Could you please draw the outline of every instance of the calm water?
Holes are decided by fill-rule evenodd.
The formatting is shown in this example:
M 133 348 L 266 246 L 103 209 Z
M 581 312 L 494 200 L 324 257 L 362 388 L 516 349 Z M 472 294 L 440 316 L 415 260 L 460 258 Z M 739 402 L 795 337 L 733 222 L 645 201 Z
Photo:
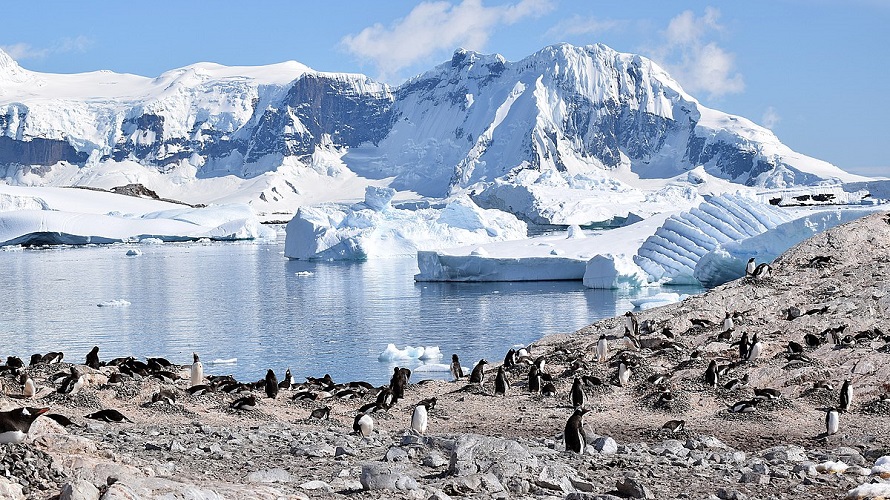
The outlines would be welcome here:
M 415 259 L 391 259 L 357 263 L 318 263 L 287 260 L 283 255 L 283 236 L 278 243 L 207 243 L 87 247 L 0 252 L 0 356 L 17 355 L 26 360 L 32 352 L 64 351 L 67 361 L 82 362 L 92 345 L 100 345 L 100 359 L 122 356 L 164 356 L 176 363 L 191 363 L 191 352 L 199 352 L 209 374 L 233 374 L 241 380 L 259 380 L 270 367 L 281 377 L 288 366 L 297 378 L 330 374 L 337 380 L 365 379 L 376 384 L 387 382 L 393 365 L 377 360 L 386 345 L 438 345 L 449 363 L 451 353 L 458 353 L 466 367 L 482 357 L 499 360 L 512 344 L 527 344 L 547 334 L 570 332 L 603 317 L 624 314 L 637 294 L 586 289 L 578 282 L 488 283 L 414 283 Z M 129 301 L 129 306 L 96 307 L 115 300 Z M 238 358 L 234 364 L 209 364 L 211 360 Z M 144 252 L 138 257 L 125 256 L 132 247 Z

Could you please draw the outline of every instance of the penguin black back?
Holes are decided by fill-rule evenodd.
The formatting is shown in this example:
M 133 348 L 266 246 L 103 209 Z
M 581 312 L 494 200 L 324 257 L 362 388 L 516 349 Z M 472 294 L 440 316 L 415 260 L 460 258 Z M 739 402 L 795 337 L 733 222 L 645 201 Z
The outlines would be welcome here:
M 267 397 L 274 399 L 277 397 L 279 391 L 279 387 L 277 378 L 272 369 L 268 369 L 267 373 L 264 380 L 264 386 Z
M 91 368 L 96 369 L 100 368 L 100 362 L 98 354 L 99 350 L 99 346 L 94 346 L 91 350 L 87 355 L 85 364 Z
M 475 383 L 482 384 L 484 380 L 484 365 L 488 363 L 485 359 L 481 359 L 475 366 L 471 373 L 469 381 L 471 383 Z
M 566 423 L 564 435 L 566 446 L 566 450 L 581 454 L 583 454 L 586 446 L 586 442 L 583 430 L 583 416 L 589 410 L 582 408 L 575 410 Z
M 583 407 L 585 398 L 582 383 L 580 378 L 575 378 L 571 390 L 571 399 L 573 408 L 576 409 Z
M 495 395 L 505 395 L 507 390 L 508 384 L 505 371 L 503 366 L 499 366 L 497 374 L 495 381 Z

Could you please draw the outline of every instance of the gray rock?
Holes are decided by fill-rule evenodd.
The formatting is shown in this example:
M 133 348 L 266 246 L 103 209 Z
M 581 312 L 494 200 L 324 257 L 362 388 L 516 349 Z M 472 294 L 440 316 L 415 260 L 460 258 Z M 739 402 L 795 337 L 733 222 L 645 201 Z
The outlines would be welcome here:
M 741 475 L 739 482 L 747 484 L 758 484 L 762 485 L 769 484 L 771 478 L 767 475 L 755 472 L 746 472 Z
M 683 443 L 678 440 L 668 439 L 657 445 L 652 448 L 653 452 L 659 455 L 672 455 L 682 457 L 687 456 L 690 450 L 685 447 Z
M 594 449 L 595 449 L 602 454 L 607 455 L 614 454 L 618 452 L 618 446 L 614 439 L 610 437 L 600 437 L 596 439 L 592 445 Z
M 139 500 L 139 497 L 132 488 L 121 482 L 118 482 L 111 485 L 100 498 L 100 500 Z
M 565 498 L 565 500 L 625 500 L 620 497 L 608 494 L 597 494 L 581 492 L 576 492 L 568 494 Z
M 747 500 L 748 496 L 735 489 L 729 488 L 719 488 L 716 493 L 717 498 L 724 500 Z
M 414 478 L 406 474 L 404 467 L 392 464 L 376 463 L 368 463 L 363 465 L 360 480 L 363 487 L 367 490 L 378 490 L 385 489 L 395 491 L 401 491 L 414 490 L 418 488 L 418 483 Z
M 71 482 L 64 484 L 61 489 L 59 500 L 99 500 L 100 492 L 98 488 L 90 482 L 83 479 L 76 479 Z M 1 498 L 8 498 L 4 494 Z
M 290 453 L 297 456 L 305 456 L 315 458 L 327 457 L 334 456 L 337 450 L 331 445 L 324 443 L 320 443 L 318 444 L 313 444 L 306 446 L 296 446 L 291 448 Z
M 386 461 L 391 462 L 403 462 L 408 460 L 408 453 L 405 449 L 395 446 L 391 446 L 387 451 L 384 457 Z
M 779 446 L 767 449 L 762 452 L 761 455 L 764 459 L 771 461 L 792 462 L 801 462 L 808 459 L 805 451 L 802 447 L 792 445 L 788 446 Z
M 616 482 L 616 490 L 622 495 L 628 497 L 642 499 L 650 499 L 655 497 L 650 490 L 636 479 L 630 477 L 626 477 Z
M 286 470 L 279 468 L 257 471 L 249 473 L 246 480 L 251 483 L 274 483 L 278 482 L 283 483 L 288 483 L 293 481 L 291 474 Z
M 569 479 L 573 487 L 577 490 L 581 492 L 596 492 L 596 486 L 594 483 L 580 479 L 581 478 L 570 477 Z
M 435 451 L 431 453 L 422 459 L 422 464 L 427 467 L 436 468 L 442 467 L 448 464 L 450 462 L 443 455 Z
M 729 448 L 717 438 L 713 436 L 702 435 L 698 437 L 698 442 L 703 446 L 707 448 L 712 449 L 728 450 Z
M 502 483 L 506 478 L 519 475 L 528 470 L 538 467 L 538 459 L 530 453 L 527 448 L 515 441 L 472 434 L 463 434 L 456 439 L 449 463 L 449 473 L 460 476 L 478 473 L 492 472 Z
M 334 491 L 330 484 L 320 480 L 310 480 L 312 481 L 305 482 L 299 485 L 299 488 L 306 490 L 323 492 L 330 493 Z
M 570 467 L 563 465 L 554 463 L 543 466 L 540 472 L 534 482 L 537 486 L 545 489 L 563 492 L 573 492 L 575 488 L 569 478 L 571 476 L 577 476 L 577 472 Z

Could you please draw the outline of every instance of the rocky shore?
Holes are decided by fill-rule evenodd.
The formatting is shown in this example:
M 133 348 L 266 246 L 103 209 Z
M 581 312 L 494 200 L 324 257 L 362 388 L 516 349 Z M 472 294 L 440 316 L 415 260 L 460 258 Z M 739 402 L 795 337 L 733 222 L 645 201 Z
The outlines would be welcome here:
M 117 377 L 118 367 L 77 367 L 84 385 L 71 394 L 59 394 L 56 373 L 69 371 L 69 365 L 40 363 L 23 369 L 38 383 L 37 397 L 23 400 L 17 375 L 4 371 L 2 410 L 33 405 L 70 418 L 74 423 L 65 427 L 44 415 L 36 419 L 24 443 L 0 445 L 0 497 L 84 499 L 179 498 L 560 498 L 817 499 L 890 497 L 890 328 L 884 325 L 890 309 L 890 217 L 880 212 L 815 236 L 776 259 L 770 277 L 738 280 L 675 304 L 635 313 L 640 329 L 634 340 L 625 336 L 625 317 L 603 320 L 571 334 L 548 336 L 530 348 L 533 360 L 542 356 L 556 392 L 551 396 L 527 391 L 528 363 L 507 370 L 511 383 L 505 396 L 494 396 L 494 375 L 501 360 L 490 360 L 482 387 L 460 382 L 414 381 L 393 408 L 371 412 L 376 428 L 368 438 L 352 433 L 357 409 L 375 400 L 377 390 L 346 389 L 321 383 L 282 390 L 274 400 L 255 387 L 256 409 L 235 411 L 229 404 L 246 393 L 188 394 L 188 366 L 170 368 L 174 378 L 153 375 Z M 569 394 L 574 377 L 586 380 L 584 430 L 588 446 L 583 455 L 565 451 L 563 429 L 573 411 Z M 840 405 L 840 387 L 849 379 L 853 396 L 834 434 L 826 435 L 825 409 Z M 425 436 L 410 430 L 412 409 L 419 400 L 436 397 Z M 757 359 L 741 360 L 737 343 L 743 334 L 761 341 Z M 132 421 L 104 422 L 83 417 L 107 407 L 117 409 Z M 603 335 L 609 343 L 608 362 L 597 361 L 596 344 Z M 721 369 L 717 383 L 710 385 L 704 375 L 712 359 Z M 620 361 L 631 367 L 629 380 L 622 386 L 616 374 Z M 329 419 L 310 418 L 311 410 L 329 406 Z M 731 412 L 730 407 L 741 401 L 751 402 L 751 412 Z M 152 400 L 161 390 L 171 391 L 176 401 Z M 662 428 L 667 421 L 684 421 L 678 430 Z M 459 353 L 466 364 L 476 363 L 472 353 Z M 728 312 L 734 327 L 727 332 L 723 321 Z

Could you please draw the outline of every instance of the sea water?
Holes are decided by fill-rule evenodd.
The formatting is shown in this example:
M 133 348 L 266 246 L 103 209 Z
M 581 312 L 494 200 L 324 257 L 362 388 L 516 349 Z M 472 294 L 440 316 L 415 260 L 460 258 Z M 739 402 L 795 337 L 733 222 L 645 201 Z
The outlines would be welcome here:
M 289 367 L 298 380 L 328 373 L 337 381 L 366 380 L 377 385 L 387 382 L 395 364 L 415 369 L 421 361 L 378 361 L 390 342 L 401 350 L 406 346 L 438 346 L 444 358 L 425 362 L 448 364 L 452 353 L 458 354 L 464 366 L 471 367 L 480 359 L 500 360 L 512 345 L 530 343 L 548 334 L 572 332 L 599 319 L 619 315 L 632 308 L 631 300 L 665 290 L 613 291 L 585 289 L 581 282 L 415 283 L 412 276 L 418 272 L 415 258 L 380 259 L 363 262 L 315 262 L 288 260 L 283 254 L 283 237 L 277 242 L 185 243 L 67 247 L 0 251 L 0 356 L 17 355 L 26 361 L 34 352 L 64 351 L 66 361 L 83 363 L 87 352 L 97 344 L 101 360 L 122 356 L 162 356 L 178 364 L 191 364 L 193 351 L 199 353 L 208 374 L 231 374 L 243 381 L 260 380 L 271 367 L 280 378 Z M 447 378 L 448 373 L 421 371 L 424 377 Z M 682 288 L 680 293 L 697 293 L 700 289 Z

